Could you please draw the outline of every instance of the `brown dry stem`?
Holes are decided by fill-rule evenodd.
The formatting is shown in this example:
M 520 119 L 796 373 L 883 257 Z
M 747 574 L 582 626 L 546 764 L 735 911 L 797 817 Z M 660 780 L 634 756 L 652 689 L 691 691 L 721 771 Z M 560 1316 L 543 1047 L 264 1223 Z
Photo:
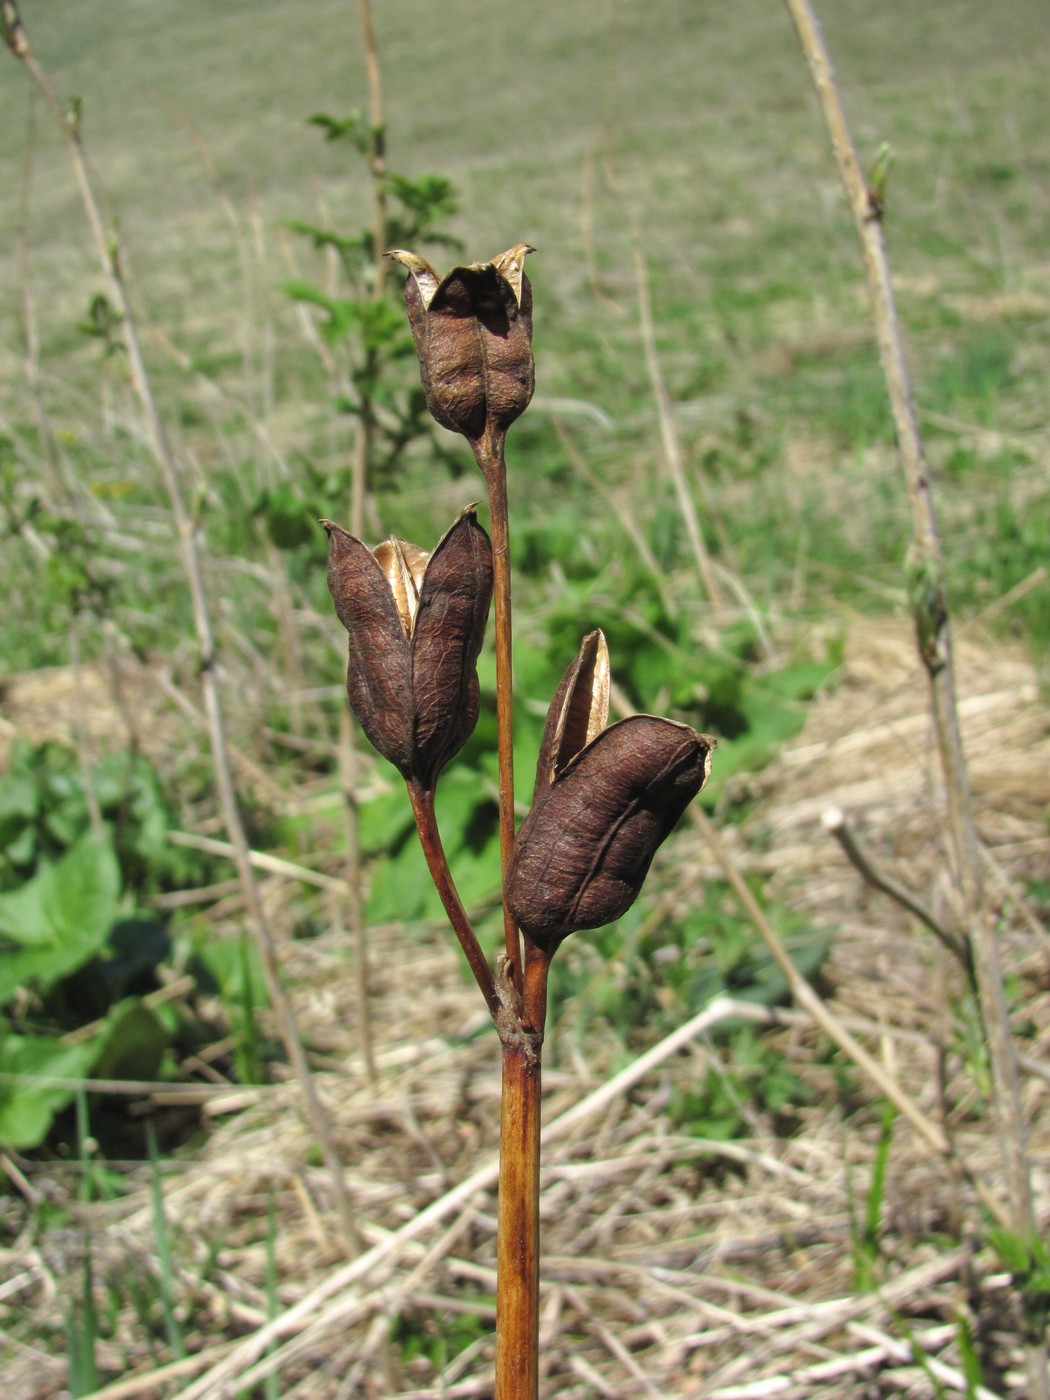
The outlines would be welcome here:
M 979 848 L 959 727 L 946 598 L 940 596 L 933 636 L 920 636 L 920 653 L 927 675 L 948 804 L 949 834 L 967 933 L 972 940 L 990 1052 L 993 1063 L 1015 1227 L 1025 1234 L 1032 1228 L 1032 1201 L 1014 1050 L 1002 988 L 1002 969 L 984 897 Z M 914 570 L 928 568 L 937 588 L 941 588 L 942 557 L 928 471 L 911 395 L 881 219 L 861 170 L 825 44 L 809 0 L 785 0 L 812 74 L 861 247 L 876 330 L 911 515 Z
M 503 435 L 495 439 L 487 433 L 482 439 L 471 444 L 488 486 L 494 575 L 493 592 L 498 740 L 499 808 L 501 879 L 505 880 L 515 835 L 513 740 L 512 615 L 508 500 Z M 506 955 L 510 962 L 510 973 L 520 993 L 522 985 L 520 936 L 513 919 L 504 903 L 504 939 Z
M 1009 1196 L 1012 1228 L 1028 1237 L 1034 1225 L 1025 1123 L 1015 1054 L 1003 986 L 1003 975 L 992 915 L 985 902 L 980 855 L 959 724 L 947 602 L 943 589 L 943 562 L 927 466 L 911 394 L 883 234 L 881 202 L 872 197 L 862 173 L 826 47 L 809 0 L 785 0 L 810 68 L 860 242 L 885 380 L 895 426 L 900 460 L 912 517 L 911 573 L 934 595 L 914 604 L 920 657 L 926 672 L 945 784 L 950 845 L 963 925 L 973 951 L 981 1007 L 996 1087 L 996 1102 Z M 1044 1353 L 1036 1398 L 1049 1395 Z
M 520 934 L 504 899 L 503 909 L 505 954 L 499 959 L 497 974 L 505 1008 L 512 1007 L 519 1024 L 510 1035 L 501 1029 L 502 1073 L 497 1260 L 496 1400 L 537 1400 L 539 1335 L 539 1186 L 542 1029 L 546 1013 L 546 973 L 536 978 L 538 950 L 526 939 L 523 969 Z M 472 445 L 488 486 L 494 573 L 494 611 L 498 744 L 501 881 L 505 883 L 515 836 L 513 748 L 512 634 L 508 501 L 503 438 L 488 434 Z M 523 1002 L 523 992 L 528 992 L 530 1005 Z
M 539 1184 L 541 1063 L 538 1050 L 520 1038 L 502 1042 L 502 1074 L 497 1261 L 496 1400 L 538 1400 L 539 1280 Z
M 491 1014 L 496 1018 L 503 1004 L 495 985 L 489 967 L 470 920 L 460 899 L 449 869 L 436 818 L 434 792 L 417 780 L 409 779 L 406 784 L 420 841 L 430 874 L 450 923 L 458 939 Z
M 833 836 L 852 865 L 872 887 L 888 895 L 927 926 L 949 953 L 965 966 L 969 965 L 967 947 L 953 930 L 945 926 L 918 896 L 876 864 L 874 859 L 852 829 L 840 808 L 833 807 L 826 810 L 822 819 L 825 829 Z

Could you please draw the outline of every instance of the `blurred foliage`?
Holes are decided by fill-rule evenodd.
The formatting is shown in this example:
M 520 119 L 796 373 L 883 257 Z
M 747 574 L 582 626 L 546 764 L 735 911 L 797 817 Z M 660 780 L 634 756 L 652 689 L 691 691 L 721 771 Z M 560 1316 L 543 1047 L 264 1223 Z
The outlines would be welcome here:
M 706 882 L 684 912 L 636 905 L 614 926 L 574 935 L 551 966 L 551 1001 L 554 1014 L 566 1014 L 575 1036 L 584 1037 L 595 1021 L 611 1026 L 625 1046 L 667 1033 L 720 994 L 771 1006 L 787 1000 L 787 980 L 726 886 L 720 882 Z M 832 945 L 835 929 L 815 928 L 783 906 L 767 901 L 761 890 L 756 890 L 794 965 L 806 978 L 816 977 Z
M 724 1037 L 724 1060 L 720 1059 L 707 1070 L 694 1089 L 678 1088 L 673 1092 L 669 1109 L 670 1120 L 680 1130 L 692 1136 L 720 1141 L 753 1136 L 752 1120 L 755 1113 L 774 1117 L 780 1134 L 789 1135 L 796 1125 L 796 1109 L 812 1100 L 812 1091 L 790 1066 L 788 1059 L 752 1027 L 741 1027 Z
M 0 790 L 0 1145 L 25 1150 L 42 1144 L 56 1113 L 72 1102 L 78 1078 L 150 1080 L 172 1074 L 176 1057 L 212 1034 L 186 1003 L 151 1006 L 146 1000 L 171 974 L 174 950 L 166 920 L 146 908 L 151 895 L 210 880 L 211 861 L 167 841 L 174 814 L 154 772 L 142 757 L 124 753 L 106 755 L 85 775 L 74 752 L 52 742 L 34 746 L 16 738 Z M 240 1006 L 244 1043 L 251 1043 L 247 1023 L 262 986 L 258 970 L 247 994 L 221 969 L 215 981 L 231 991 L 231 1005 Z M 213 942 L 199 958 L 215 969 L 226 945 Z M 241 1068 L 258 1070 L 258 1059 L 248 1057 Z M 242 952 L 241 982 L 251 975 Z
M 374 165 L 377 135 L 359 113 L 340 119 L 324 113 L 310 118 L 330 142 L 349 142 L 370 175 L 374 199 L 382 201 L 385 247 L 377 247 L 374 226 L 348 232 L 293 219 L 288 227 L 309 240 L 315 250 L 334 255 L 341 274 L 337 290 L 329 273 L 323 286 L 318 280 L 294 279 L 283 284 L 287 294 L 300 304 L 314 308 L 322 340 L 334 351 L 347 389 L 337 392 L 334 403 L 340 414 L 356 419 L 368 438 L 367 486 L 371 492 L 398 484 L 403 454 L 418 440 L 434 436 L 416 366 L 414 344 L 402 306 L 402 277 L 386 275 L 381 261 L 389 248 L 419 249 L 429 244 L 458 249 L 460 244 L 442 226 L 458 210 L 454 184 L 439 175 L 425 174 L 411 178 L 385 168 L 379 174 Z M 350 465 L 325 483 L 328 497 L 347 499 L 350 488 Z M 262 498 L 255 508 L 264 516 L 276 543 L 273 522 L 280 503 Z M 284 494 L 294 493 L 295 487 L 289 483 Z
M 431 1309 L 427 1311 L 402 1311 L 391 1325 L 391 1339 L 398 1349 L 402 1363 L 407 1366 L 424 1357 L 439 1374 L 452 1360 L 468 1347 L 476 1343 L 490 1331 L 490 1322 L 480 1314 L 468 1311 Z
M 599 624 L 609 635 L 615 678 L 632 705 L 677 715 L 721 738 L 707 800 L 736 820 L 733 778 L 763 765 L 800 727 L 812 697 L 833 680 L 842 642 L 795 654 L 792 624 L 899 607 L 908 526 L 875 344 L 865 328 L 854 244 L 797 66 L 784 63 L 783 35 L 740 6 L 718 24 L 621 6 L 613 54 L 584 8 L 560 7 L 512 38 L 518 68 L 547 82 L 472 83 L 478 50 L 435 31 L 421 63 L 422 7 L 389 18 L 414 95 L 397 115 L 419 166 L 451 158 L 455 176 L 385 174 L 389 245 L 459 250 L 447 227 L 479 237 L 498 222 L 541 246 L 544 289 L 537 297 L 538 399 L 513 436 L 511 479 L 518 638 L 515 649 L 519 801 L 527 803 L 545 707 L 582 633 Z M 332 625 L 318 516 L 339 516 L 349 493 L 349 428 L 369 419 L 376 432 L 371 530 L 433 541 L 452 517 L 443 490 L 469 463 L 426 419 L 396 277 L 373 299 L 376 250 L 365 213 L 373 132 L 362 116 L 312 118 L 329 146 L 360 158 L 327 172 L 278 114 L 309 109 L 330 44 L 291 64 L 309 30 L 296 7 L 272 7 L 245 64 L 243 16 L 193 0 L 161 46 L 121 7 L 76 6 L 45 36 L 56 60 L 101 84 L 87 105 L 93 157 L 130 229 L 137 294 L 148 307 L 158 398 L 187 472 L 195 527 L 204 541 L 232 708 L 250 757 L 308 780 L 330 774 L 344 638 Z M 921 41 L 901 44 L 900 24 L 828 10 L 829 36 L 853 91 L 877 102 L 899 155 L 886 195 L 902 318 L 942 521 L 952 614 L 1044 651 L 1050 642 L 1050 492 L 1042 458 L 1046 369 L 1045 216 L 1036 172 L 1046 165 L 1045 80 L 1030 59 L 1031 4 L 956 24 L 915 6 Z M 257 1080 L 276 1051 L 256 1029 L 264 982 L 250 940 L 218 940 L 205 918 L 157 916 L 151 896 L 215 878 L 210 861 L 166 843 L 169 798 L 147 764 L 129 756 L 102 759 L 89 775 L 102 822 L 93 830 L 84 778 L 72 753 L 15 746 L 0 797 L 0 1144 L 30 1150 L 87 1076 L 170 1074 L 177 1054 L 229 1029 L 238 1076 Z M 26 309 L 39 319 L 39 350 L 14 337 L 0 432 L 0 535 L 6 559 L 5 671 L 67 663 L 74 620 L 87 658 L 110 619 L 142 658 L 183 665 L 192 623 L 170 522 L 129 393 L 114 312 L 83 257 L 58 143 L 40 142 L 30 204 Z M 717 882 L 659 905 L 666 879 L 616 926 L 572 937 L 554 964 L 552 1054 L 571 1037 L 610 1036 L 625 1058 L 722 991 L 773 1002 L 784 982 Z M 655 417 L 633 312 L 625 214 L 641 221 L 659 347 L 709 550 L 744 585 L 783 653 L 771 668 L 751 622 L 712 635 L 673 495 L 660 470 Z M 756 1112 L 790 1131 L 807 1090 L 758 1032 L 739 1025 L 714 1038 L 711 1062 L 669 1105 L 680 1132 L 740 1136 Z M 439 791 L 439 817 L 455 874 L 490 946 L 499 940 L 492 658 L 483 657 L 479 729 Z M 370 921 L 442 922 L 400 788 L 369 784 L 361 810 Z M 87 1247 L 78 1310 L 69 1320 L 70 1393 L 96 1389 L 95 1335 L 117 1354 L 116 1295 L 94 1286 Z M 132 61 L 145 89 L 179 93 L 216 159 L 218 201 L 202 195 L 197 161 L 170 159 L 171 116 L 159 102 L 135 105 L 112 76 Z M 439 1368 L 488 1328 L 474 1313 L 405 1313 L 392 1334 L 404 1359 Z M 1034 1330 L 1045 1324 L 1048 1266 L 1041 1242 L 990 1233 L 994 1262 L 1012 1274 Z M 132 1254 L 120 1283 L 158 1360 L 166 1357 L 166 1319 L 154 1265 Z M 570 424 L 579 455 L 642 532 L 658 577 L 567 457 L 550 425 L 555 414 Z M 316 848 L 315 807 L 257 813 L 258 842 Z M 818 974 L 831 937 L 766 901 L 801 971 Z M 595 177 L 592 126 L 565 120 L 565 102 L 606 113 L 615 188 Z M 191 999 L 152 1007 L 143 1000 L 174 971 L 195 979 Z M 306 272 L 291 279 L 274 231 L 282 222 L 301 238 Z M 857 1239 L 876 1249 L 884 1191 L 873 1181 Z M 0 154 L 10 190 L 24 178 L 25 151 L 16 138 Z M 284 297 L 266 296 L 281 281 L 325 350 L 323 362 Z M 710 58 L 701 90 L 683 21 Z M 979 1026 L 963 1052 L 982 1092 Z M 0 98 L 14 132 L 21 84 L 9 82 Z M 288 224 L 287 210 L 321 207 L 338 212 Z M 45 1199 L 36 1224 L 69 1222 Z M 282 648 L 291 617 L 303 657 Z M 482 492 L 469 474 L 454 509 Z M 287 693 L 310 697 L 296 721 Z

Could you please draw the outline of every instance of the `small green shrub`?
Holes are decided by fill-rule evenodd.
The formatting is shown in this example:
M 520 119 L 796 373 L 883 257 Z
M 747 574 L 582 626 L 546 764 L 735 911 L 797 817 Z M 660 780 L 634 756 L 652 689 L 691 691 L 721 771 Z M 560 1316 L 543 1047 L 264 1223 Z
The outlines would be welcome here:
M 812 1097 L 811 1089 L 790 1069 L 788 1060 L 751 1027 L 745 1025 L 726 1036 L 726 1054 L 724 1064 L 708 1069 L 701 1082 L 693 1089 L 678 1088 L 673 1093 L 668 1112 L 671 1120 L 679 1130 L 696 1137 L 724 1141 L 750 1136 L 749 1113 L 756 1111 L 776 1116 L 780 1133 L 789 1132 L 794 1106 L 807 1103 Z

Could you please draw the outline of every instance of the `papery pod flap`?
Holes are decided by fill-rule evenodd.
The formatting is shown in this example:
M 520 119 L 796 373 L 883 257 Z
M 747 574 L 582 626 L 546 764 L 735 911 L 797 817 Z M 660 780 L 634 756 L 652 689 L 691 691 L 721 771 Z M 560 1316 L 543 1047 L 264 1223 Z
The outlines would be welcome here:
M 424 312 L 429 308 L 441 279 L 433 267 L 425 260 L 406 250 L 397 249 L 388 251 L 386 256 L 398 262 L 409 271 L 415 292 L 418 297 L 420 310 Z
M 388 581 L 406 638 L 411 636 L 418 607 L 418 601 L 425 569 L 430 556 L 426 551 L 408 542 L 391 537 L 378 546 L 373 552 Z
M 536 251 L 531 245 L 522 243 L 515 246 L 492 260 L 492 265 L 505 280 L 513 293 L 517 307 L 521 310 L 525 298 L 529 296 L 529 304 L 526 308 L 526 312 L 531 311 L 531 291 L 524 273 L 525 256 Z
M 377 750 L 405 775 L 411 770 L 412 748 L 410 652 L 398 608 L 384 569 L 369 549 L 358 539 L 330 521 L 322 521 L 329 538 L 328 583 L 336 611 L 350 637 L 347 688 L 350 704 L 367 737 Z
M 548 711 L 537 766 L 534 800 L 584 747 L 603 731 L 608 721 L 610 670 L 608 648 L 603 632 L 597 630 L 585 636 L 579 652 L 562 677 Z

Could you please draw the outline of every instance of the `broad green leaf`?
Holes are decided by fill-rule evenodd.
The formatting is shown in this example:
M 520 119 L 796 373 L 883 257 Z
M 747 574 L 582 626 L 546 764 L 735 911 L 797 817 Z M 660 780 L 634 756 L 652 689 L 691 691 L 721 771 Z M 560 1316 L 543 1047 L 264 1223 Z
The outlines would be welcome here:
M 167 1034 L 154 1012 L 136 999 L 126 999 L 112 1008 L 99 1035 L 93 1042 L 97 1056 L 93 1066 L 93 1074 L 100 1079 L 122 1079 L 153 1080 L 158 1073 L 168 1042 Z
M 84 1079 L 90 1071 L 98 1051 L 97 1040 L 65 1047 L 51 1038 L 0 1033 L 0 1146 L 24 1151 L 40 1145 L 49 1130 L 54 1115 L 72 1101 L 75 1090 L 67 1084 L 56 1085 L 48 1081 Z
M 118 910 L 120 890 L 119 867 L 109 841 L 88 835 L 80 839 L 57 863 L 43 867 L 21 888 L 0 895 L 0 1003 L 5 1004 L 16 988 L 31 981 L 46 988 L 85 963 L 104 944 Z
M 36 785 L 23 775 L 13 773 L 0 777 L 0 846 L 10 854 L 10 847 L 20 842 L 24 843 L 25 833 L 38 813 L 39 801 Z
M 410 839 L 415 840 L 415 830 L 410 805 L 403 785 L 399 783 L 394 787 L 382 791 L 361 804 L 360 828 L 363 847 L 367 852 L 399 849 Z
M 407 921 L 440 915 L 440 904 L 429 875 L 419 842 L 413 834 L 395 854 L 378 861 L 371 878 L 366 905 L 366 917 L 369 924 L 397 921 Z

